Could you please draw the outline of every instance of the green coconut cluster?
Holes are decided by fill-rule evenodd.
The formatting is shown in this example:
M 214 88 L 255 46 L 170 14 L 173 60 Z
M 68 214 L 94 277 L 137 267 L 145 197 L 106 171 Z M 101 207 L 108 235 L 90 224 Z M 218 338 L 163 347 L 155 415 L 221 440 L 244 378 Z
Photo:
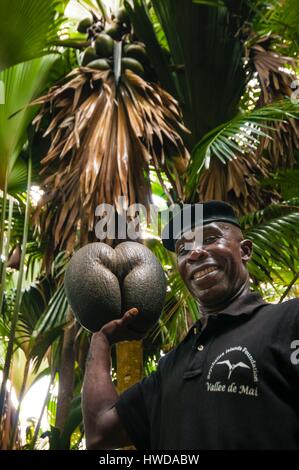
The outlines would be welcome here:
M 100 70 L 108 70 L 113 68 L 113 60 L 114 46 L 116 41 L 122 41 L 122 57 L 121 61 L 122 73 L 126 68 L 143 77 L 145 72 L 145 68 L 149 62 L 144 44 L 140 42 L 130 39 L 133 37 L 131 24 L 127 12 L 122 7 L 110 22 L 96 21 L 90 18 L 86 18 L 81 21 L 78 26 L 79 33 L 87 34 L 90 45 L 84 50 L 82 61 L 82 66 Z

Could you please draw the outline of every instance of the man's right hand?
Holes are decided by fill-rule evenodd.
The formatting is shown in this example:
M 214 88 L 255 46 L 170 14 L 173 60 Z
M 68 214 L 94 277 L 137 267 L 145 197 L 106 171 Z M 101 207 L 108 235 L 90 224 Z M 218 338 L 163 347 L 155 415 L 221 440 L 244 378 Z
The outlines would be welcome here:
M 143 338 L 147 334 L 145 333 L 138 332 L 130 328 L 130 326 L 135 316 L 139 314 L 138 308 L 132 308 L 123 315 L 121 319 L 111 321 L 103 326 L 99 332 L 93 335 L 101 334 L 105 335 L 110 344 L 111 345 L 121 341 L 132 340 L 139 340 Z
M 137 333 L 130 328 L 131 322 L 138 313 L 137 308 L 132 308 L 125 313 L 121 319 L 111 321 L 103 326 L 101 330 L 93 334 L 90 347 L 86 368 L 82 394 L 82 404 L 87 448 L 101 450 L 122 448 L 120 447 L 131 445 L 131 441 L 123 424 L 121 419 L 116 410 L 115 404 L 119 398 L 111 378 L 111 345 L 120 341 L 140 339 L 146 334 Z

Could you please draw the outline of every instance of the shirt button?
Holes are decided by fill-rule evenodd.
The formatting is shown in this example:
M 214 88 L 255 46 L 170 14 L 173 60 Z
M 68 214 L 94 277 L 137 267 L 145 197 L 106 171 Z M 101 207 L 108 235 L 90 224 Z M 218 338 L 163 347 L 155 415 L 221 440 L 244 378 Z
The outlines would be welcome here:
M 203 345 L 198 345 L 200 346 L 197 346 L 198 351 L 203 351 L 204 347 Z

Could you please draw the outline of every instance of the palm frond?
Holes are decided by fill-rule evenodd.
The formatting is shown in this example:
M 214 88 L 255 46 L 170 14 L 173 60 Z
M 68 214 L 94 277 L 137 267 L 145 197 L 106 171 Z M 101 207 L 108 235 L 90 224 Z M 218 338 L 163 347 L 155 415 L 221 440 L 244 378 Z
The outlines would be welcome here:
M 237 155 L 250 153 L 255 155 L 262 137 L 268 137 L 269 122 L 282 122 L 286 119 L 298 119 L 299 113 L 299 106 L 286 99 L 286 100 L 237 115 L 235 118 L 219 126 L 208 133 L 203 138 L 195 147 L 192 153 L 192 158 L 189 170 L 189 176 L 187 190 L 189 198 L 193 196 L 198 188 L 198 184 L 201 172 L 204 168 L 209 169 L 211 158 L 217 158 L 224 164 L 237 158 Z
M 256 106 L 258 107 L 274 103 L 291 96 L 292 92 L 291 84 L 296 79 L 296 60 L 291 57 L 285 56 L 279 53 L 274 47 L 281 43 L 281 39 L 271 34 L 261 37 L 255 36 L 248 42 L 248 46 L 246 54 L 252 67 L 256 72 L 257 78 L 260 84 L 261 90 L 260 96 Z M 290 117 L 283 122 L 277 121 L 270 124 L 274 131 L 269 132 L 271 139 L 264 137 L 261 142 L 260 151 L 266 153 L 274 168 L 290 166 L 294 165 L 295 160 L 294 151 L 299 145 L 299 123 Z
M 146 45 L 149 58 L 156 72 L 160 82 L 163 87 L 176 97 L 179 96 L 175 83 L 173 75 L 170 68 L 170 63 L 168 54 L 159 41 L 156 30 L 159 29 L 159 35 L 163 37 L 164 44 L 166 41 L 165 35 L 161 25 L 157 21 L 156 17 L 152 18 L 156 11 L 150 12 L 146 4 L 143 0 L 134 0 L 132 7 L 128 1 L 125 1 L 126 8 L 128 12 L 136 33 L 143 41 Z
M 224 0 L 192 0 L 194 4 L 195 3 L 203 5 L 206 5 L 214 7 L 224 7 L 225 5 L 225 4 Z
M 0 5 L 0 41 L 1 45 L 0 54 L 0 70 L 32 59 L 42 55 L 47 51 L 47 47 L 50 41 L 57 37 L 57 33 L 62 21 L 62 14 L 67 3 L 67 0 L 1 0 Z
M 38 107 L 32 107 L 28 108 L 28 104 L 43 90 L 48 80 L 48 74 L 57 59 L 58 55 L 49 55 L 42 58 L 35 59 L 15 66 L 0 72 L 0 81 L 4 83 L 5 96 L 5 100 L 4 104 L 0 106 L 0 188 L 4 187 L 5 176 L 7 170 L 9 175 L 13 169 L 16 161 L 27 138 L 26 130 L 37 111 Z
M 191 145 L 196 143 L 204 135 L 221 123 L 229 120 L 236 114 L 239 101 L 244 89 L 247 79 L 242 60 L 243 46 L 240 34 L 243 22 L 247 18 L 246 14 L 236 15 L 227 8 L 213 8 L 208 5 L 195 4 L 191 1 L 153 0 L 152 3 L 167 40 L 171 57 L 171 63 L 179 68 L 174 73 L 186 124 L 192 132 L 191 139 Z M 219 86 L 219 77 L 221 77 L 221 86 Z
M 107 16 L 107 9 L 103 0 L 78 0 L 78 2 L 85 10 L 90 12 L 97 17 L 102 17 L 106 18 Z
M 51 298 L 47 309 L 45 309 L 44 313 L 35 324 L 33 334 L 32 332 L 32 337 L 35 341 L 35 338 L 42 337 L 53 329 L 60 328 L 67 323 L 67 316 L 68 304 L 64 290 L 63 285 L 57 288 L 57 289 Z
M 208 131 L 221 123 L 231 119 L 236 113 L 238 109 L 238 104 L 248 78 L 243 67 L 243 45 L 241 37 L 242 25 L 247 20 L 250 9 L 246 2 L 228 2 L 234 4 L 234 8 L 214 8 L 209 5 L 197 4 L 191 1 L 153 0 L 149 4 L 154 8 L 155 16 L 148 9 L 148 2 L 144 0 L 134 0 L 125 2 L 138 37 L 146 44 L 149 58 L 162 85 L 179 100 L 183 112 L 184 120 L 191 133 L 186 142 L 190 148 Z M 155 33 L 157 19 L 160 32 L 167 45 L 166 53 Z M 242 11 L 240 14 L 238 4 L 242 3 Z M 221 77 L 221 86 L 219 86 L 219 77 Z
M 287 169 L 279 170 L 276 172 L 271 174 L 268 178 L 264 178 L 261 180 L 261 184 L 266 187 L 272 187 L 276 188 L 281 195 L 284 200 L 290 199 L 299 195 L 299 168 L 289 168 Z
M 299 198 L 280 204 L 274 204 L 269 206 L 263 210 L 248 214 L 240 219 L 241 226 L 245 237 L 253 240 L 253 254 L 252 259 L 248 265 L 250 274 L 252 275 L 256 282 L 264 282 L 277 283 L 281 285 L 288 285 L 291 281 L 299 272 L 299 265 L 298 261 L 299 251 L 297 242 L 299 226 Z
M 263 207 L 269 203 L 280 200 L 280 196 L 275 190 L 272 185 L 269 187 L 262 186 L 259 180 L 269 178 L 269 162 L 263 157 L 257 158 L 250 154 L 244 155 L 238 153 L 238 157 L 224 165 L 220 160 L 216 158 L 212 159 L 209 169 L 202 172 L 199 181 L 196 200 L 200 201 L 221 200 L 229 202 L 234 208 L 238 215 L 242 215 L 246 213 L 255 211 Z
M 95 229 L 95 210 L 98 205 L 104 202 L 115 206 L 119 212 L 133 203 L 140 203 L 147 207 L 150 201 L 149 164 L 152 163 L 158 172 L 165 170 L 168 175 L 173 171 L 169 165 L 172 156 L 188 159 L 188 154 L 180 134 L 186 130 L 182 123 L 181 115 L 176 101 L 156 84 L 150 84 L 130 71 L 125 71 L 117 88 L 112 71 L 104 72 L 82 67 L 72 72 L 69 76 L 66 84 L 51 89 L 47 95 L 34 101 L 33 104 L 43 104 L 42 109 L 34 121 L 37 126 L 42 125 L 44 117 L 50 118 L 50 122 L 44 134 L 52 137 L 51 147 L 42 161 L 43 189 L 46 191 L 39 208 L 41 231 L 48 245 L 47 252 L 49 259 L 60 249 L 73 250 L 79 225 L 86 226 L 85 237 Z M 178 194 L 182 198 L 182 192 L 178 180 L 172 179 Z M 124 207 L 120 206 L 120 197 L 123 198 Z
M 284 48 L 286 43 L 289 51 L 296 53 L 298 49 L 299 39 L 299 5 L 297 0 L 284 0 L 283 2 L 280 0 L 273 0 L 269 2 L 263 0 L 255 2 L 254 1 L 255 13 L 254 29 L 259 32 L 260 35 L 264 35 L 269 33 L 269 31 L 284 38 Z

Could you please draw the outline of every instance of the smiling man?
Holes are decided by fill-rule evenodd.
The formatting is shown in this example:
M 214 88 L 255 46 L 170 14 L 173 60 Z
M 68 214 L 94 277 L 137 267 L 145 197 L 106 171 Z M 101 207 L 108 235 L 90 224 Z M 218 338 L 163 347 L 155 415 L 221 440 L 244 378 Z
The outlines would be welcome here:
M 184 209 L 173 217 L 167 228 L 168 236 L 162 239 L 167 250 L 176 252 L 179 271 L 188 289 L 198 302 L 202 316 L 179 345 L 159 361 L 157 371 L 118 396 L 112 383 L 110 373 L 110 347 L 115 342 L 136 337 L 130 330 L 130 319 L 138 313 L 135 308 L 126 313 L 123 318 L 105 325 L 100 332 L 93 335 L 83 389 L 83 407 L 87 444 L 89 448 L 99 449 L 116 448 L 133 443 L 139 449 L 176 450 L 233 449 L 299 449 L 299 365 L 292 358 L 292 346 L 299 338 L 299 300 L 295 299 L 276 305 L 268 304 L 256 293 L 250 291 L 247 264 L 252 254 L 252 242 L 244 239 L 232 207 L 220 200 L 203 203 L 203 215 L 198 220 L 194 210 L 190 225 L 182 225 L 181 231 L 174 233 L 175 217 L 182 217 Z

